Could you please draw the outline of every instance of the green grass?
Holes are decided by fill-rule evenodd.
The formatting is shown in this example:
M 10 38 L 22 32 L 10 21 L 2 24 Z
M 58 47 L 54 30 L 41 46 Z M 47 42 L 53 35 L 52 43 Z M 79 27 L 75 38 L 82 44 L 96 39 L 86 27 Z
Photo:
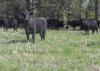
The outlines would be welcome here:
M 41 41 L 40 38 L 41 37 L 37 34 L 36 36 L 35 43 L 32 43 L 31 35 L 30 38 L 31 39 L 30 43 L 27 42 L 26 37 L 26 36 L 23 30 L 19 30 L 19 32 L 14 32 L 11 30 L 10 30 L 7 32 L 0 31 L 0 71 L 95 71 L 94 65 L 99 66 L 96 68 L 99 68 L 100 66 L 100 34 L 84 35 L 84 32 L 74 31 L 70 31 L 58 30 L 60 31 L 54 30 L 48 30 L 47 34 L 46 39 L 45 41 Z

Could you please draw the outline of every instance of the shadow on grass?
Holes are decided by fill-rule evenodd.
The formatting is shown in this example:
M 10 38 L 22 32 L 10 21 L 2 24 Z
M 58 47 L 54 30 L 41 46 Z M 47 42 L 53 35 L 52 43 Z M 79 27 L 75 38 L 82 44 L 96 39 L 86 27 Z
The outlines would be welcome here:
M 87 35 L 88 37 L 89 33 L 87 33 L 81 32 L 82 35 Z
M 0 41 L 0 44 L 11 44 L 14 43 L 12 44 L 21 43 L 28 43 L 28 41 L 26 40 L 7 40 L 3 41 Z
M 88 42 L 87 45 L 89 47 L 93 46 L 97 46 L 100 47 L 100 41 L 90 41 L 92 42 Z

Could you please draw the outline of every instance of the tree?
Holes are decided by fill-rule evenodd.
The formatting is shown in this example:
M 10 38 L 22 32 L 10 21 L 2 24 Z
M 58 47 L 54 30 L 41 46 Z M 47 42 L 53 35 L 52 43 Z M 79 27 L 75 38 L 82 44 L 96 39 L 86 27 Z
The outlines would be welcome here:
M 95 0 L 95 19 L 98 20 L 98 14 L 99 16 L 98 11 L 98 5 L 99 1 L 97 0 Z

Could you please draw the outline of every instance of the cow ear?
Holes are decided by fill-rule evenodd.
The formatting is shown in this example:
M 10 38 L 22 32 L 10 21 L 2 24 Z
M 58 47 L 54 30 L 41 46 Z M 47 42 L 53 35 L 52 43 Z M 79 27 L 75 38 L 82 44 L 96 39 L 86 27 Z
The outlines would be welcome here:
M 25 15 L 28 15 L 29 12 L 25 9 L 22 13 Z
M 21 15 L 24 19 L 26 16 L 27 15 L 23 12 L 22 11 Z
M 30 12 L 30 15 L 33 15 L 33 12 Z

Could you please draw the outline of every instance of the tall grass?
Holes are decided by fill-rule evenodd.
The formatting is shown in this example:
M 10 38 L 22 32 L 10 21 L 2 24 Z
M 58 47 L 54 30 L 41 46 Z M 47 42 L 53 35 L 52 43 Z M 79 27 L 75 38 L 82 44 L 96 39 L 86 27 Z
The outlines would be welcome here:
M 95 71 L 95 66 L 97 66 L 96 70 L 97 69 L 99 69 L 100 65 L 100 34 L 96 35 L 98 34 L 87 35 L 83 35 L 84 32 L 76 31 L 70 31 L 58 30 L 60 31 L 54 30 L 48 30 L 47 34 L 46 35 L 46 39 L 45 41 L 41 41 L 39 35 L 37 34 L 36 36 L 35 43 L 32 43 L 31 35 L 30 37 L 31 41 L 29 43 L 27 42 L 25 34 L 23 30 L 19 30 L 18 32 L 13 32 L 13 30 L 10 30 L 7 32 L 0 31 L 0 71 Z

